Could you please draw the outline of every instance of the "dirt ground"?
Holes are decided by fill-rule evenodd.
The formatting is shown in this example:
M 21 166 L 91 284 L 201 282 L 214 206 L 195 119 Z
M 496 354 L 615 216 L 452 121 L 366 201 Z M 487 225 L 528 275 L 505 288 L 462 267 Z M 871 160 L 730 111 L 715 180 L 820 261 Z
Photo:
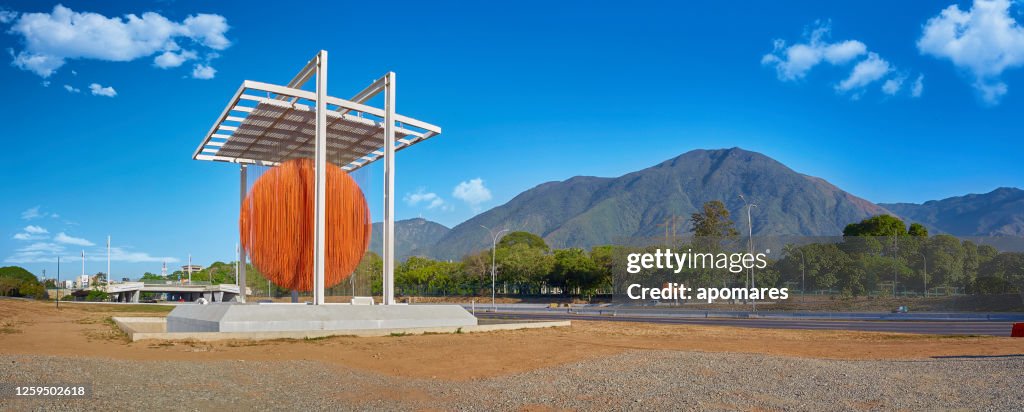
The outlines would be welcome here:
M 732 327 L 579 321 L 567 328 L 462 334 L 447 334 L 368 338 L 342 337 L 308 340 L 197 342 L 130 341 L 108 320 L 112 316 L 164 316 L 172 307 L 151 305 L 62 304 L 59 310 L 50 303 L 3 298 L 0 302 L 0 352 L 7 355 L 53 355 L 125 360 L 307 360 L 339 365 L 387 375 L 459 380 L 499 376 L 590 359 L 606 357 L 634 350 L 657 350 L 747 353 L 830 359 L 922 359 L 934 357 L 1016 355 L 1024 354 L 1024 339 L 992 337 L 953 337 L 865 332 L 749 329 Z

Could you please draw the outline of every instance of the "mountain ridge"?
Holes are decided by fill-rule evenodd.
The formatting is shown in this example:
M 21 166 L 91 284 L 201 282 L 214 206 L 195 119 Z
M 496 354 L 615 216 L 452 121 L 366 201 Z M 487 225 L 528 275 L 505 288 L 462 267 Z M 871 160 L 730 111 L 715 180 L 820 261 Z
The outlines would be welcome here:
M 987 193 L 974 193 L 937 200 L 930 200 L 920 204 L 912 203 L 886 203 L 881 205 L 904 217 L 923 224 L 932 231 L 960 236 L 1024 236 L 1024 190 L 1010 187 L 999 187 Z
M 413 255 L 414 251 L 434 244 L 451 229 L 439 223 L 422 218 L 412 218 L 395 221 L 395 254 L 399 261 Z M 383 222 L 373 222 L 369 250 L 378 254 L 382 254 L 383 244 L 382 234 Z
M 481 226 L 526 230 L 540 235 L 553 247 L 584 247 L 612 243 L 624 237 L 652 236 L 664 231 L 659 225 L 675 216 L 687 217 L 709 200 L 723 200 L 738 226 L 747 218 L 737 213 L 744 207 L 740 194 L 759 204 L 752 210 L 754 234 L 774 234 L 839 235 L 845 224 L 890 211 L 842 190 L 823 179 L 798 173 L 766 155 L 737 148 L 710 150 L 700 149 L 687 152 L 647 168 L 615 177 L 575 176 L 562 181 L 545 182 L 519 194 L 504 204 L 484 212 L 452 228 L 435 245 L 418 248 L 413 254 L 444 258 L 459 258 L 462 254 L 489 246 L 489 234 Z

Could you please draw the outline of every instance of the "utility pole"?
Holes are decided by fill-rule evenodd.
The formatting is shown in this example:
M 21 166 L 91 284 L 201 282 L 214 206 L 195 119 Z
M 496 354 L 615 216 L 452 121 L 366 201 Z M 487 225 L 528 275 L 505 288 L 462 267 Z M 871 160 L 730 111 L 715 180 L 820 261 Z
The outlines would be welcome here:
M 111 269 L 110 258 L 111 238 L 108 234 L 107 241 L 107 271 L 106 275 L 107 285 L 111 284 Z
M 503 229 L 499 231 L 495 234 L 492 229 L 482 225 L 480 226 L 484 228 L 489 231 L 492 235 L 492 263 L 491 267 L 492 283 L 492 312 L 496 312 L 496 300 L 495 296 L 496 280 L 496 243 L 498 239 L 502 232 L 508 231 L 510 229 Z
M 60 256 L 57 256 L 57 278 L 58 284 L 60 283 Z M 60 295 L 61 287 L 62 285 L 58 285 L 57 296 L 56 303 L 56 307 L 59 311 L 59 304 L 61 296 Z

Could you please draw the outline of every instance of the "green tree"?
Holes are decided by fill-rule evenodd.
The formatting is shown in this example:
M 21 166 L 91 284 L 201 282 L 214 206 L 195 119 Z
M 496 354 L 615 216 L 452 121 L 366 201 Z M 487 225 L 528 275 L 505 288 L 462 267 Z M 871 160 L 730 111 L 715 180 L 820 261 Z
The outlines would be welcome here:
M 7 296 L 16 296 L 31 297 L 41 299 L 46 297 L 45 289 L 36 276 L 22 267 L 14 266 L 0 267 L 0 295 Z
M 841 277 L 852 262 L 849 256 L 845 253 L 835 244 L 810 244 L 801 248 L 806 254 L 806 272 L 808 289 L 830 289 L 839 285 Z
M 519 289 L 538 289 L 545 277 L 552 269 L 554 263 L 553 257 L 542 248 L 531 246 L 525 243 L 518 243 L 508 247 L 498 248 L 496 257 L 498 277 L 498 281 L 511 283 Z
M 564 294 L 576 293 L 585 294 L 591 294 L 592 290 L 600 285 L 601 281 L 600 272 L 596 263 L 581 249 L 575 248 L 556 250 L 554 254 L 554 265 L 548 277 L 548 283 L 561 288 Z
M 981 272 L 985 275 L 979 278 L 999 279 L 1015 286 L 1020 296 L 1022 303 L 1024 303 L 1024 253 L 1004 252 L 997 255 L 984 263 Z
M 544 240 L 539 235 L 524 231 L 515 231 L 508 234 L 501 238 L 497 245 L 498 248 L 505 248 L 520 244 L 524 244 L 529 247 L 540 249 L 547 253 L 550 249 Z
M 948 286 L 966 286 L 964 274 L 964 267 L 965 253 L 961 243 L 958 239 L 950 235 L 937 235 L 931 238 L 928 246 L 929 284 Z
M 5 267 L 0 267 L 0 278 L 4 278 L 15 279 L 21 281 L 27 281 L 38 282 L 38 278 L 30 272 L 22 267 L 16 266 L 9 266 Z
M 362 294 L 379 295 L 383 293 L 383 259 L 377 254 L 368 250 L 357 266 L 350 281 L 355 283 L 357 294 Z M 351 289 L 351 283 L 349 285 Z
M 928 238 L 928 231 L 926 227 L 919 223 L 912 223 L 908 230 L 908 235 L 916 237 L 923 237 Z
M 611 287 L 613 282 L 613 271 L 615 262 L 614 257 L 616 253 L 616 246 L 609 246 L 596 246 L 592 248 L 590 255 L 597 268 L 599 279 L 599 287 Z
M 884 214 L 878 215 L 865 219 L 858 223 L 851 223 L 846 226 L 843 231 L 843 236 L 847 237 L 854 236 L 904 236 L 908 235 L 907 228 L 903 221 L 891 215 Z
M 461 268 L 463 282 L 469 287 L 473 289 L 472 293 L 477 294 L 483 294 L 483 289 L 490 289 L 490 276 L 491 254 L 490 250 L 482 251 L 468 254 L 463 257 Z
M 696 237 L 730 237 L 737 236 L 738 232 L 734 227 L 734 223 L 730 218 L 730 213 L 723 203 L 719 200 L 715 200 L 704 203 L 702 212 L 691 214 L 692 231 Z
M 89 291 L 85 298 L 86 301 L 95 302 L 104 302 L 110 300 L 109 294 L 98 287 L 94 287 L 93 289 Z

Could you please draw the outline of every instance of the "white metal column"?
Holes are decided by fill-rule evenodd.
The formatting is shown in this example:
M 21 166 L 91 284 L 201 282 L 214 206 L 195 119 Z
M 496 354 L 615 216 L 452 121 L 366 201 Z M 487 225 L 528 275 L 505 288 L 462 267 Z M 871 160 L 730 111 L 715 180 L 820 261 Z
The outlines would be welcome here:
M 243 247 L 239 247 L 237 259 L 238 260 L 237 279 L 240 291 L 237 300 L 243 303 L 246 301 L 246 255 Z M 248 167 L 245 163 L 240 166 L 240 205 L 244 206 L 244 204 L 247 192 L 247 171 Z M 241 244 L 241 239 L 239 239 L 239 244 Z
M 327 54 L 326 50 L 321 50 L 317 56 L 316 73 L 316 116 L 315 171 L 316 175 L 314 265 L 314 289 L 313 304 L 318 305 L 324 304 L 325 256 L 326 228 L 326 190 L 327 180 L 326 176 L 327 158 L 327 129 L 326 103 L 327 91 Z
M 384 149 L 385 204 L 384 215 L 383 248 L 383 303 L 387 305 L 395 304 L 394 281 L 395 248 L 394 229 L 394 176 L 395 172 L 394 168 L 395 116 L 396 118 L 395 95 L 396 77 L 394 72 L 388 72 L 385 77 L 385 88 Z

